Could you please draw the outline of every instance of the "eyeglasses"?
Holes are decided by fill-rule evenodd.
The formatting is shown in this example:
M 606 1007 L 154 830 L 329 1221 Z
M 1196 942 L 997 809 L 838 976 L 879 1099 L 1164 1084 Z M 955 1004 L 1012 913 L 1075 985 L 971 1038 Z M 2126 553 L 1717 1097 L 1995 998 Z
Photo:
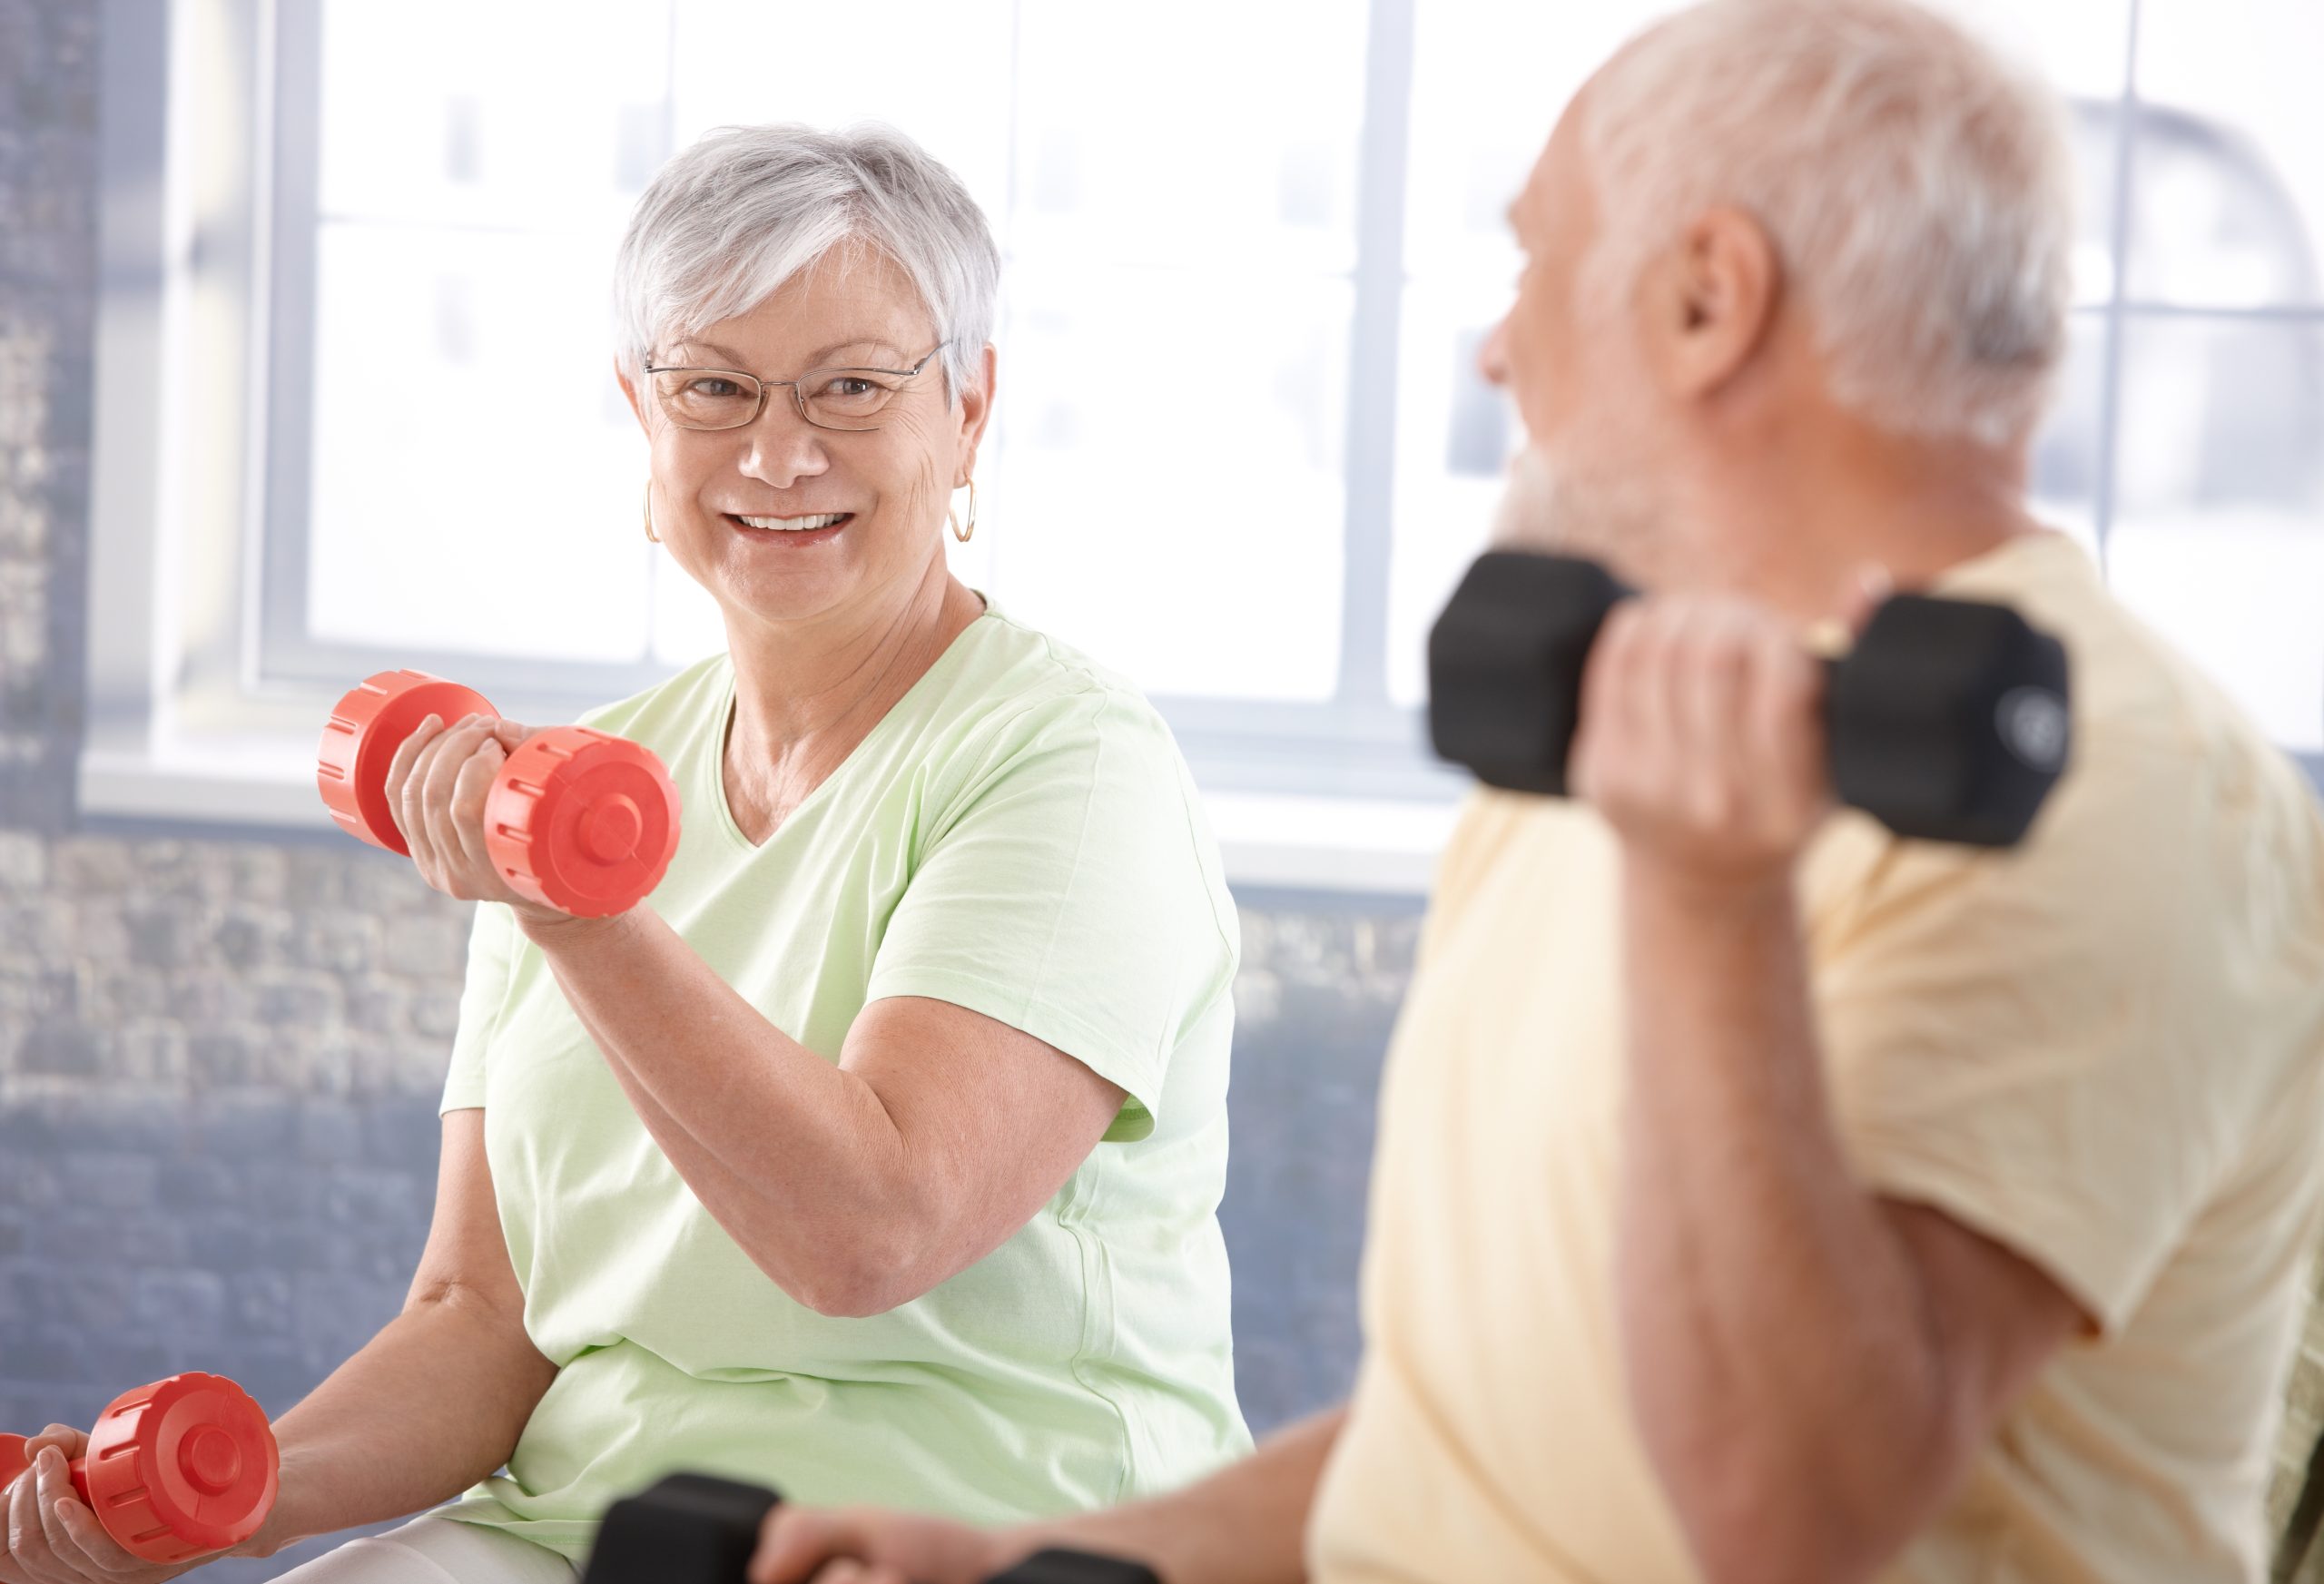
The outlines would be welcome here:
M 800 416 L 811 425 L 835 430 L 862 431 L 878 428 L 877 418 L 942 349 L 942 342 L 909 369 L 835 368 L 816 369 L 790 381 L 769 381 L 735 369 L 646 367 L 658 403 L 673 422 L 690 429 L 720 430 L 749 426 L 762 414 L 770 389 L 788 386 Z

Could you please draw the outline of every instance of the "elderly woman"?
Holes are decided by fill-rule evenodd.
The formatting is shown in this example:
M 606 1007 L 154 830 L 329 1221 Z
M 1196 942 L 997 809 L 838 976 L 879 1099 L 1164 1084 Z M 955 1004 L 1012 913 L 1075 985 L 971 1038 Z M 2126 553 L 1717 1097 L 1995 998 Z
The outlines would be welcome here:
M 643 531 L 718 601 L 727 650 L 588 720 L 658 753 L 683 795 L 683 842 L 651 900 L 611 919 L 571 918 L 514 895 L 484 853 L 485 788 L 524 728 L 478 718 L 430 724 L 399 756 L 390 782 L 419 872 L 448 896 L 480 899 L 448 1080 L 436 1217 L 405 1310 L 281 1423 L 280 1503 L 249 1553 L 458 1500 L 382 1537 L 350 1542 L 294 1574 L 304 1583 L 569 1579 L 608 1502 L 680 1466 L 769 1482 L 813 1503 L 879 1501 L 987 1522 L 1086 1508 L 1180 1484 L 1248 1447 L 1232 1389 L 1227 1268 L 1218 1226 L 1236 920 L 1182 760 L 1156 713 L 1128 686 L 967 588 L 948 572 L 944 535 L 975 530 L 974 467 L 991 412 L 997 250 L 959 180 L 896 133 L 770 126 L 717 132 L 672 161 L 640 201 L 619 255 L 620 382 L 652 447 Z M 68 1500 L 48 1577 L 163 1577 L 113 1551 Z

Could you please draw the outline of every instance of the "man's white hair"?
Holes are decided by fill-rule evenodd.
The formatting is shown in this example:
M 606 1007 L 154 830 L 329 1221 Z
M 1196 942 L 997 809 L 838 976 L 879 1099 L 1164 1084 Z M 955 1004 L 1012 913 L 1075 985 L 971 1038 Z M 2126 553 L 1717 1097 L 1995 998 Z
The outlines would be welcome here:
M 1709 0 L 1635 39 L 1594 79 L 1578 113 L 1604 230 L 1584 276 L 1595 309 L 1630 289 L 1642 264 L 1706 209 L 1725 202 L 1749 212 L 1766 228 L 1780 255 L 1786 287 L 1808 312 L 1838 400 L 1882 428 L 1910 434 L 2015 444 L 2034 429 L 2067 344 L 2073 189 L 2062 103 L 2044 87 L 1952 24 L 1903 0 Z
M 834 133 L 791 123 L 725 127 L 712 131 L 665 164 L 637 202 L 618 252 L 615 278 L 617 353 L 630 377 L 640 379 L 653 349 L 753 308 L 793 277 L 843 246 L 869 245 L 894 261 L 918 290 L 942 344 L 941 364 L 949 395 L 977 388 L 981 379 L 981 351 L 992 334 L 1000 261 L 984 215 L 956 175 L 898 130 L 869 123 Z

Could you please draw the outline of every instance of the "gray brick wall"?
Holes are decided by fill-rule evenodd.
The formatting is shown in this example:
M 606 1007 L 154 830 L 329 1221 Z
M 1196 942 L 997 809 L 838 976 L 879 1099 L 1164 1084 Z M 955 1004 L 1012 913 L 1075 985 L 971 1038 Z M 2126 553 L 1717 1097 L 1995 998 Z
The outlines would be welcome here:
M 435 1105 L 456 1015 L 468 910 L 427 890 L 403 863 L 333 836 L 241 839 L 84 822 L 71 799 L 84 695 L 99 28 L 97 0 L 0 0 L 0 1428 L 90 1422 L 113 1394 L 192 1367 L 231 1374 L 279 1414 L 360 1345 L 399 1305 L 425 1233 L 438 1146 Z M 1417 918 L 1409 903 L 1246 897 L 1248 966 L 1236 990 L 1243 1022 L 1233 1103 L 1237 1140 L 1225 1217 L 1238 1272 L 1236 1310 L 1244 1402 L 1256 1425 L 1271 1425 L 1342 1393 L 1355 1358 L 1354 1280 L 1378 1061 L 1410 964 Z M 252 1584 L 291 1567 L 312 1549 L 271 1561 L 215 1564 L 202 1578 Z

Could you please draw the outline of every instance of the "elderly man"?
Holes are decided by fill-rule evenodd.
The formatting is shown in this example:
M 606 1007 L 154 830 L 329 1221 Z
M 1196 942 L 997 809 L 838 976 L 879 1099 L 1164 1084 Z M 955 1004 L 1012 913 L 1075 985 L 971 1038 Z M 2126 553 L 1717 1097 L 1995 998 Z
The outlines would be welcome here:
M 1595 556 L 1650 594 L 1613 616 L 1592 654 L 1573 772 L 1583 802 L 1480 795 L 1451 845 L 1384 1095 L 1364 1293 L 1368 1350 L 1353 1402 L 1171 1499 L 998 1535 L 862 1511 L 781 1513 L 769 1523 L 753 1578 L 963 1579 L 1050 1542 L 1145 1557 L 1171 1581 L 1651 1580 L 2255 1580 L 2262 1576 L 2261 1487 L 2324 1178 L 2324 824 L 2299 777 L 2217 691 L 2114 605 L 2081 550 L 2021 506 L 2028 440 L 2066 341 L 2067 169 L 2051 104 L 1951 26 L 1895 0 L 1715 0 L 1643 35 L 1600 72 L 1564 116 L 1512 212 L 1528 267 L 1484 362 L 1522 409 L 1536 458 L 1510 520 L 1531 542 Z M 2066 642 L 2075 669 L 2076 762 L 2024 846 L 2005 855 L 1904 841 L 1828 805 L 1806 627 L 1851 617 L 1887 583 L 2011 603 Z

